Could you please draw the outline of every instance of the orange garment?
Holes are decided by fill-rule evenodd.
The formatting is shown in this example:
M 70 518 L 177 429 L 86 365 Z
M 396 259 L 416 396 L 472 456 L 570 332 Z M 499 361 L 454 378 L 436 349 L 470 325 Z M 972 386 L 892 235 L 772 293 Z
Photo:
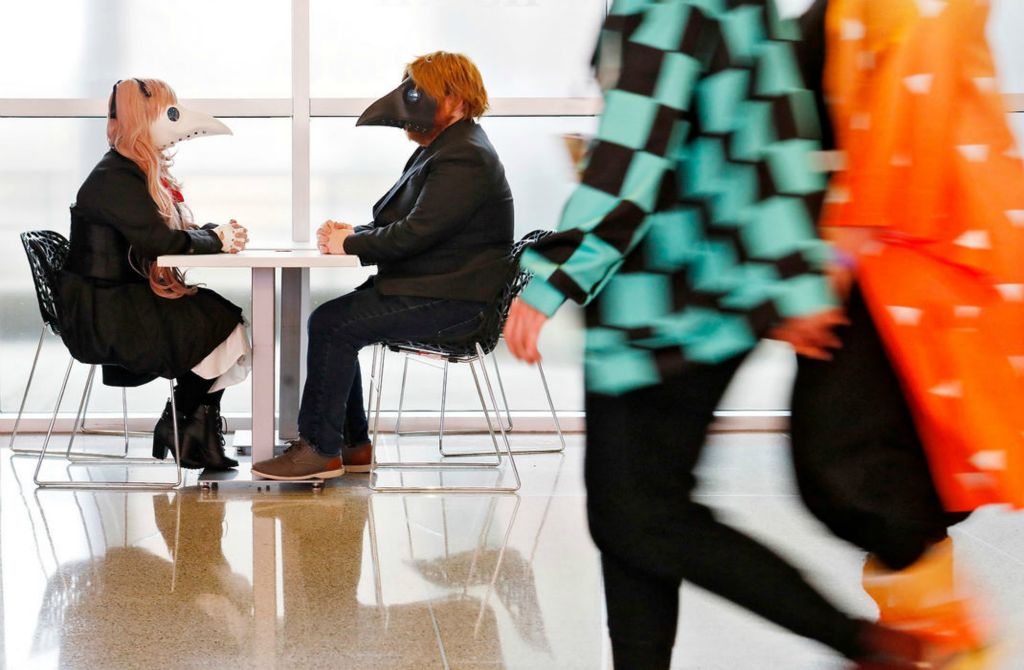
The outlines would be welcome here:
M 1024 506 L 1024 165 L 1007 121 L 985 32 L 989 9 L 986 0 L 831 0 L 827 18 L 828 46 L 825 86 L 846 168 L 835 177 L 824 214 L 824 226 L 870 227 L 874 234 L 859 251 L 858 279 L 912 407 L 938 489 L 948 509 L 960 512 L 995 502 Z

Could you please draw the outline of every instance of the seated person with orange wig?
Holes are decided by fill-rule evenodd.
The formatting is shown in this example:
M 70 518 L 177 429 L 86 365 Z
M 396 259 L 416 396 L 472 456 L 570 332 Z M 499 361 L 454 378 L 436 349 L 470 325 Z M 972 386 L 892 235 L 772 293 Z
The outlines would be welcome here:
M 338 477 L 346 471 L 368 472 L 372 453 L 364 407 L 358 355 L 360 348 L 386 340 L 426 340 L 466 336 L 477 328 L 486 305 L 502 288 L 509 270 L 507 258 L 513 241 L 513 201 L 501 162 L 477 119 L 487 110 L 488 98 L 478 69 L 466 56 L 438 51 L 418 58 L 407 66 L 403 82 L 393 91 L 371 105 L 356 124 L 401 127 L 418 146 L 398 181 L 373 207 L 373 222 L 356 227 L 328 220 L 318 231 L 318 244 L 322 253 L 358 255 L 362 263 L 376 265 L 379 273 L 353 292 L 323 304 L 310 315 L 306 381 L 299 414 L 299 437 L 282 456 L 253 465 L 254 475 L 281 480 Z

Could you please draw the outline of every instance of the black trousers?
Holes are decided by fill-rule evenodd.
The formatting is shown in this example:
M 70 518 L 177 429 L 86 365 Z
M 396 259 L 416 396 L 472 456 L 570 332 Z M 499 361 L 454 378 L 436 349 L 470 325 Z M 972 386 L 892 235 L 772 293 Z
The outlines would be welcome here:
M 841 612 L 813 588 L 795 568 L 761 544 L 719 521 L 711 510 L 693 500 L 694 468 L 702 451 L 713 412 L 743 357 L 713 365 L 699 366 L 660 385 L 617 396 L 587 394 L 587 448 L 585 470 L 590 531 L 602 554 L 609 627 L 616 667 L 621 670 L 668 669 L 676 629 L 679 586 L 683 579 L 725 598 L 793 632 L 821 642 L 852 658 L 864 653 L 857 640 L 862 623 Z
M 794 465 L 801 496 L 811 512 L 836 535 L 872 553 L 893 569 L 901 569 L 913 563 L 934 543 L 946 537 L 948 526 L 963 520 L 968 515 L 945 512 L 934 486 L 926 457 L 904 394 L 860 292 L 854 289 L 846 308 L 850 324 L 837 330 L 844 345 L 827 362 L 800 357 L 792 401 L 791 438 Z

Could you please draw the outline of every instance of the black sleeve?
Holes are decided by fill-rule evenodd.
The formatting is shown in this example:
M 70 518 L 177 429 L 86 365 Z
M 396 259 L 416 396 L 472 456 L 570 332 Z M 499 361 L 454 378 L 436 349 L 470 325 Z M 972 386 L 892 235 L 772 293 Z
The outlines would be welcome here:
M 446 159 L 438 157 L 431 166 L 414 206 L 407 216 L 387 225 L 365 230 L 363 226 L 345 240 L 344 248 L 347 253 L 359 256 L 362 261 L 369 264 L 408 258 L 419 254 L 451 237 L 467 222 L 488 196 L 491 181 L 480 156 L 465 155 Z
M 221 251 L 221 241 L 212 230 L 173 230 L 167 226 L 150 196 L 143 175 L 125 171 L 118 171 L 104 176 L 100 188 L 90 189 L 93 197 L 78 203 L 94 213 L 97 219 L 111 225 L 125 237 L 138 256 L 151 259 L 161 255 L 194 253 L 201 254 L 217 253 Z

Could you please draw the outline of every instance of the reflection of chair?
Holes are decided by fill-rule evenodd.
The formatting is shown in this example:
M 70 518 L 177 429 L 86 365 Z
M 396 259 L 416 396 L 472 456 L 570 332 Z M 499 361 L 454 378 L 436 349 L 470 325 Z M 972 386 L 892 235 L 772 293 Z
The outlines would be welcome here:
M 44 324 L 56 334 L 60 333 L 58 304 L 56 300 L 59 274 L 67 258 L 68 242 L 62 235 L 51 231 L 34 231 L 21 234 L 21 238 L 27 255 Z M 85 489 L 165 489 L 176 488 L 183 483 L 183 475 L 178 456 L 180 449 L 178 442 L 177 412 L 174 406 L 173 380 L 170 380 L 173 424 L 175 444 L 174 455 L 177 477 L 175 482 L 81 481 L 40 480 L 40 471 L 49 446 L 56 421 L 75 360 L 72 356 L 68 364 L 44 441 L 34 473 L 34 482 L 42 488 Z M 77 413 L 71 438 L 64 455 L 70 457 L 74 437 L 81 429 L 84 418 L 84 409 L 95 376 L 95 366 L 92 366 Z M 147 458 L 139 459 L 120 457 L 104 459 L 93 454 L 87 454 L 89 464 L 115 463 L 119 464 L 134 463 L 141 464 L 160 463 L 154 459 Z M 127 449 L 127 424 L 125 420 L 125 437 Z
M 528 246 L 547 235 L 549 231 L 530 232 L 514 245 L 509 257 L 509 276 L 504 288 L 483 312 L 481 323 L 473 333 L 456 339 L 412 342 L 404 341 L 386 341 L 374 348 L 369 398 L 373 408 L 373 443 L 377 444 L 377 431 L 380 414 L 384 364 L 388 350 L 406 354 L 395 434 L 400 435 L 399 431 L 410 355 L 439 361 L 443 370 L 441 412 L 438 434 L 438 445 L 442 457 L 458 457 L 494 455 L 497 461 L 423 462 L 396 461 L 383 463 L 378 460 L 379 449 L 374 449 L 371 469 L 370 488 L 381 491 L 518 491 L 520 481 L 513 454 L 524 453 L 561 452 L 565 443 L 543 369 L 538 362 L 538 368 L 549 406 L 561 444 L 560 448 L 514 451 L 510 446 L 507 433 L 511 430 L 511 416 L 496 360 L 494 364 L 508 422 L 507 427 L 503 421 L 486 365 L 486 356 L 494 353 L 512 302 L 529 281 L 529 273 L 519 268 L 519 258 Z M 445 417 L 449 363 L 469 363 L 494 450 L 452 453 L 444 451 Z M 412 469 L 454 469 L 499 467 L 507 455 L 516 483 L 511 486 L 417 486 L 380 487 L 375 479 L 380 468 Z M 504 451 L 499 446 L 491 413 L 492 409 L 501 435 Z M 487 399 L 480 384 L 481 375 L 487 391 Z
M 9 442 L 9 446 L 13 452 L 24 454 L 39 454 L 39 449 L 27 449 L 14 447 L 15 443 L 47 330 L 58 336 L 60 332 L 56 302 L 50 284 L 42 280 L 38 272 L 42 271 L 33 260 L 34 256 L 42 254 L 47 265 L 58 268 L 64 266 L 69 250 L 69 243 L 61 234 L 51 231 L 35 231 L 21 234 L 21 239 L 30 263 L 32 270 L 39 310 L 43 322 L 29 374 Z M 96 366 L 91 366 L 87 383 L 83 389 L 81 418 L 75 425 L 74 433 L 119 434 L 108 431 L 85 430 L 85 417 Z M 122 401 L 124 432 L 124 456 L 127 456 L 129 437 L 127 422 L 127 404 L 126 391 L 122 387 Z M 99 454 L 84 452 L 72 452 L 73 437 L 63 455 L 67 456 L 95 457 Z
M 376 602 L 387 620 L 388 596 L 384 592 L 383 566 L 395 562 L 382 559 L 378 536 L 379 528 L 397 515 L 385 515 L 385 523 L 381 524 L 376 517 L 375 504 L 394 505 L 401 503 L 404 533 L 397 528 L 384 528 L 380 535 L 393 538 L 405 534 L 407 555 L 401 564 L 414 567 L 427 583 L 446 592 L 443 598 L 429 598 L 430 602 L 448 602 L 452 600 L 479 601 L 476 619 L 477 628 L 490 610 L 492 593 L 497 592 L 501 598 L 506 595 L 505 585 L 498 585 L 508 554 L 519 554 L 508 545 L 522 500 L 517 494 L 503 531 L 499 530 L 500 546 L 492 546 L 489 539 L 496 528 L 497 506 L 511 498 L 490 496 L 485 499 L 463 496 L 430 498 L 439 504 L 440 518 L 433 523 L 412 520 L 406 497 L 373 495 L 368 500 L 367 518 Z M 473 515 L 479 522 L 469 524 L 453 522 L 449 517 L 449 504 L 467 507 L 476 502 L 484 503 Z M 429 558 L 422 556 L 424 548 L 417 550 L 414 538 L 414 528 L 440 544 Z M 451 551 L 452 535 L 464 538 L 475 537 L 475 545 L 472 550 Z M 390 542 L 384 545 L 393 550 L 401 546 L 400 542 Z M 404 580 L 393 577 L 387 582 L 402 584 Z M 411 597 L 407 590 L 402 590 L 401 598 Z

